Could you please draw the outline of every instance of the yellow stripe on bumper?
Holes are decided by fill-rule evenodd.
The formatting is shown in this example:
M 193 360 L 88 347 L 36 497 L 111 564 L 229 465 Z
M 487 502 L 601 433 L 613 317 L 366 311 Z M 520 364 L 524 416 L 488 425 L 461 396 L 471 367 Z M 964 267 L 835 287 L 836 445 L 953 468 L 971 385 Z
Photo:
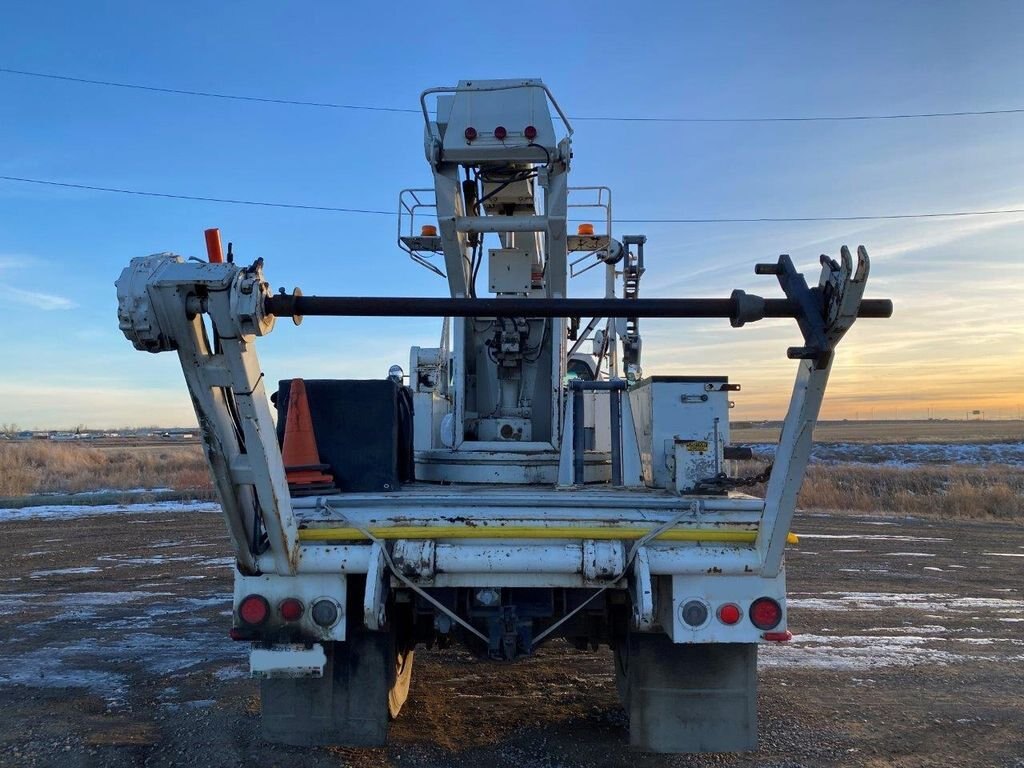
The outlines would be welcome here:
M 639 539 L 651 531 L 650 527 L 559 527 L 525 526 L 388 526 L 368 528 L 369 532 L 376 538 L 387 540 L 392 539 L 596 539 L 600 540 Z M 758 531 L 741 531 L 686 529 L 676 529 L 664 532 L 656 538 L 661 541 L 724 543 L 754 543 Z M 326 541 L 361 540 L 367 538 L 360 530 L 352 527 L 310 528 L 299 530 L 299 540 L 304 541 Z M 787 544 L 799 544 L 799 538 L 790 532 L 787 536 Z

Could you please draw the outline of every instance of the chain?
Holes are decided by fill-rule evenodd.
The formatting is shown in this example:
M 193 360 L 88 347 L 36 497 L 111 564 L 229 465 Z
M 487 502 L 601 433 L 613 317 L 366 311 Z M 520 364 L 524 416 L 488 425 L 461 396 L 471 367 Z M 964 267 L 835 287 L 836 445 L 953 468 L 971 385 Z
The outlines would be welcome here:
M 699 480 L 694 488 L 694 492 L 724 492 L 734 488 L 750 486 L 768 482 L 774 465 L 770 462 L 759 474 L 743 477 L 729 477 L 726 473 L 721 472 L 712 477 Z

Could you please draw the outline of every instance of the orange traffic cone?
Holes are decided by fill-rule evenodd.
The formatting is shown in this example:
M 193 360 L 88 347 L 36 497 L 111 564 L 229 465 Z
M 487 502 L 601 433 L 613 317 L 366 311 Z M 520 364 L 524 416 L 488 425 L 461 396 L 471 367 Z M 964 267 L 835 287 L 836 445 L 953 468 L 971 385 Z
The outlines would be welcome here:
M 304 380 L 297 378 L 292 380 L 289 392 L 288 407 L 282 453 L 289 489 L 292 496 L 304 496 L 338 493 L 332 474 L 325 472 L 330 466 L 320 462 Z

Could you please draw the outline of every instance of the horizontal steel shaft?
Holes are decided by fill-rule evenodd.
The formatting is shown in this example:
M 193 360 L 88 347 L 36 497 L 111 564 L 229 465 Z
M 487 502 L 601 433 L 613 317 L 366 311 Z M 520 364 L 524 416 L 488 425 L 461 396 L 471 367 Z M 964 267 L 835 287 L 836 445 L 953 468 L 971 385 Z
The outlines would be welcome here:
M 498 299 L 454 298 L 309 296 L 278 294 L 265 299 L 265 312 L 279 317 L 304 316 L 482 317 L 566 317 L 587 316 L 653 318 L 738 318 L 746 322 L 764 318 L 790 318 L 799 315 L 796 304 L 787 299 L 766 299 L 738 291 L 728 298 L 655 298 L 633 299 L 580 298 L 566 299 L 544 298 L 504 298 Z M 858 317 L 886 318 L 892 315 L 892 302 L 884 298 L 861 301 Z

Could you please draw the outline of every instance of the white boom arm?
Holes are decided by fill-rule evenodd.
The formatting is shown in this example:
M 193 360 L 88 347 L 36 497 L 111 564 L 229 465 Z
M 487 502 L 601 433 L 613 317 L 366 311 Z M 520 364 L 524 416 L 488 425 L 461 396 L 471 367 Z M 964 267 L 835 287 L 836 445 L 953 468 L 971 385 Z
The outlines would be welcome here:
M 275 318 L 264 313 L 263 302 L 270 288 L 263 278 L 261 261 L 246 269 L 230 263 L 185 262 L 180 256 L 165 253 L 133 259 L 117 281 L 119 326 L 137 349 L 151 352 L 174 351 L 178 353 L 202 435 L 206 453 L 240 568 L 249 574 L 257 571 L 257 557 L 268 549 L 278 573 L 295 573 L 298 557 L 298 537 L 282 459 L 253 341 L 272 330 Z M 209 318 L 213 340 L 202 321 Z

